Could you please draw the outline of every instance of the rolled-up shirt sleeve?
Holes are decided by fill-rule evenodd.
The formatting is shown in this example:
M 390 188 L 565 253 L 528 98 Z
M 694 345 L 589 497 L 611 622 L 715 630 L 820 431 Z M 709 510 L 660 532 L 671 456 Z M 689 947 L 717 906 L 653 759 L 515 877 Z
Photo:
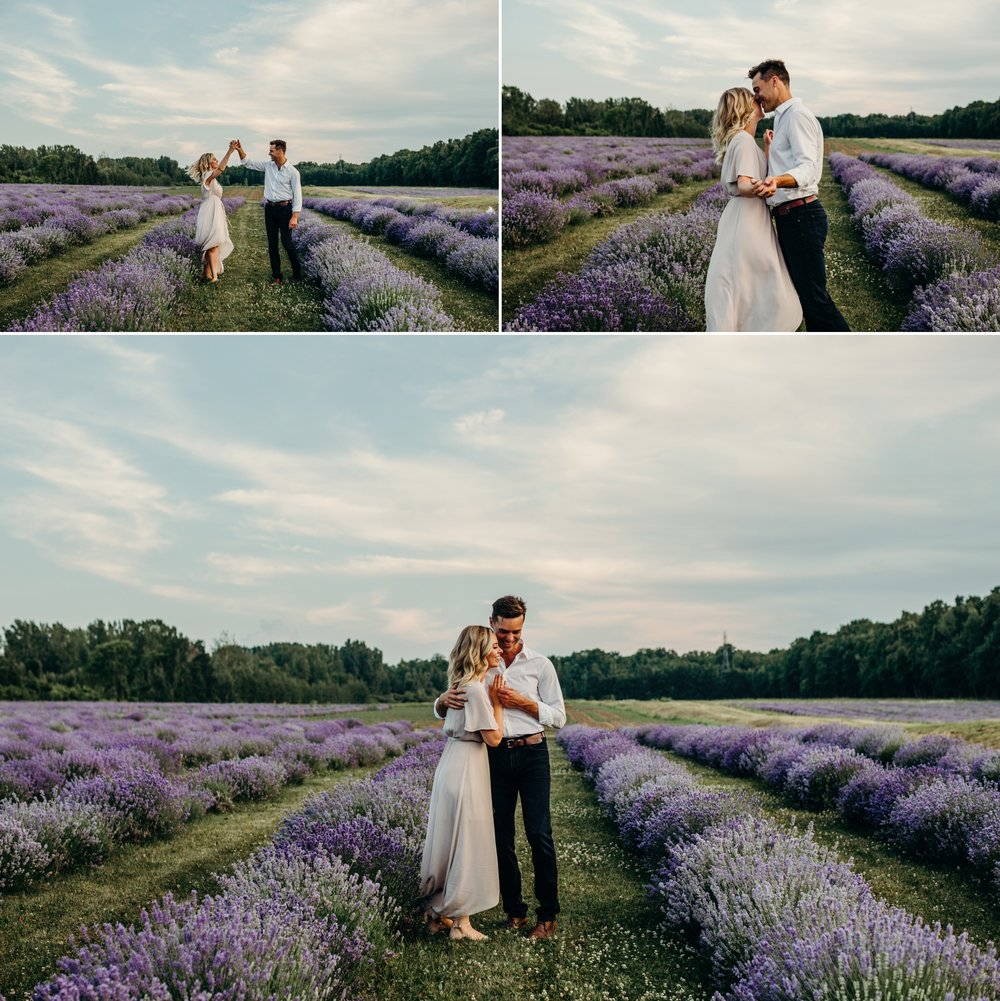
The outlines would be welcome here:
M 817 186 L 821 178 L 823 141 L 821 125 L 811 116 L 802 114 L 794 114 L 789 124 L 791 145 L 794 162 L 785 172 L 794 178 L 799 188 Z
M 538 682 L 538 720 L 541 725 L 557 729 L 563 727 L 566 722 L 566 716 L 564 702 L 560 684 L 554 666 L 547 660 L 545 665 L 540 672 Z
M 292 171 L 291 183 L 292 191 L 292 209 L 293 213 L 299 213 L 302 208 L 302 198 L 301 179 L 298 169 Z

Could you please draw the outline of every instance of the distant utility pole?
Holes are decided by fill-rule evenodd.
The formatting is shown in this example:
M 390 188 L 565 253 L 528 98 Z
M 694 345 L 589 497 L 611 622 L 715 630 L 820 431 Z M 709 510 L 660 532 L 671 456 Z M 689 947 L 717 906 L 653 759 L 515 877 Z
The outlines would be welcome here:
M 728 645 L 727 634 L 724 630 L 723 643 L 723 656 L 722 669 L 727 672 L 730 668 L 730 662 Z

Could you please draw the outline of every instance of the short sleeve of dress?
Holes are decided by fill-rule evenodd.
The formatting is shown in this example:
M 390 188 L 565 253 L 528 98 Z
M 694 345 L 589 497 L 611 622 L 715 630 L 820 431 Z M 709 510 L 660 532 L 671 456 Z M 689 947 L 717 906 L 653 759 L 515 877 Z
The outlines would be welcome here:
M 465 704 L 465 729 L 469 732 L 475 732 L 483 730 L 496 730 L 496 723 L 491 704 L 485 687 L 480 681 L 469 684 L 466 690 L 468 698 Z
M 761 166 L 756 142 L 745 132 L 735 136 L 726 152 L 721 181 L 735 184 L 740 175 L 756 178 L 760 178 Z

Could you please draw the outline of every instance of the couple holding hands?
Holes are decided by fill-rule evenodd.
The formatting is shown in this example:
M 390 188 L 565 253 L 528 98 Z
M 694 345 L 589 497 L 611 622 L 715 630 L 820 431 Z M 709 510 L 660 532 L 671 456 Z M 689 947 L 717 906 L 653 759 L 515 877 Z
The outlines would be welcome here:
M 264 214 L 273 284 L 282 284 L 282 275 L 278 244 L 279 235 L 291 266 L 293 279 L 300 279 L 300 262 L 292 242 L 290 230 L 296 227 L 302 206 L 301 180 L 299 172 L 286 158 L 286 142 L 278 138 L 269 144 L 269 160 L 250 159 L 238 139 L 233 139 L 221 163 L 213 153 L 205 153 L 188 170 L 189 176 L 201 185 L 202 199 L 196 222 L 195 240 L 201 251 L 204 279 L 213 284 L 224 271 L 223 261 L 234 249 L 229 233 L 219 178 L 234 152 L 239 152 L 240 165 L 264 173 Z

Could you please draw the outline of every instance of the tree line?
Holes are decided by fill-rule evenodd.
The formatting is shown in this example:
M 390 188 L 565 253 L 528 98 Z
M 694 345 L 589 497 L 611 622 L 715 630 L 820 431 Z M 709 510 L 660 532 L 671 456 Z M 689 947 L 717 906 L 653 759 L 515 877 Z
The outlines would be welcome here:
M 440 141 L 416 151 L 405 149 L 360 164 L 348 163 L 342 159 L 332 164 L 307 161 L 296 162 L 304 185 L 374 185 L 498 187 L 499 142 L 497 129 L 483 129 L 459 139 Z M 41 146 L 35 149 L 0 144 L 0 183 L 31 183 L 166 186 L 191 184 L 185 167 L 165 156 L 155 158 L 127 156 L 118 158 L 101 157 L 96 160 L 73 146 Z M 226 184 L 255 185 L 262 183 L 262 173 L 238 166 L 239 160 L 235 157 L 225 173 Z
M 937 600 L 918 613 L 904 612 L 890 624 L 856 619 L 832 633 L 818 631 L 765 654 L 724 644 L 713 651 L 678 652 L 666 648 L 643 649 L 629 655 L 595 649 L 552 657 L 567 698 L 636 698 L 847 697 L 1000 698 L 1000 586 L 984 597 L 957 597 L 953 605 Z M 222 638 L 211 651 L 160 620 L 95 622 L 82 629 L 17 621 L 3 630 L 0 648 L 0 699 L 95 699 L 220 702 L 306 702 L 427 701 L 446 688 L 446 659 L 439 655 L 385 664 L 380 650 L 350 639 L 341 646 L 282 642 L 247 647 Z
M 564 104 L 548 98 L 537 99 L 516 87 L 504 86 L 502 96 L 502 130 L 504 135 L 601 135 L 709 138 L 712 109 L 680 111 L 672 108 L 660 109 L 637 97 L 597 100 L 572 97 Z M 905 115 L 872 114 L 865 116 L 846 114 L 819 117 L 825 136 L 846 138 L 1000 138 L 1000 102 L 975 101 L 966 106 L 951 108 L 938 115 L 918 115 L 912 111 Z

